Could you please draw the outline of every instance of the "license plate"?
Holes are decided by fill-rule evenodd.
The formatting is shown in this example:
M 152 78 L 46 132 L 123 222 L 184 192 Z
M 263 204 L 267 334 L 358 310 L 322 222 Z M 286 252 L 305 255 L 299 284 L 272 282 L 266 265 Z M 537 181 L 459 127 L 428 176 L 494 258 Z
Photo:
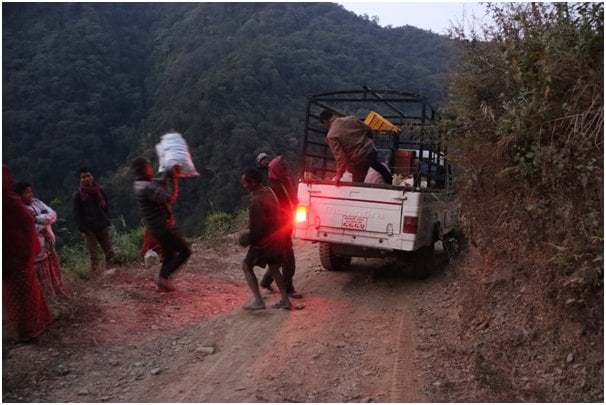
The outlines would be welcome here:
M 342 221 L 342 228 L 348 229 L 361 230 L 366 230 L 367 224 L 367 218 L 365 217 L 349 216 L 343 216 Z

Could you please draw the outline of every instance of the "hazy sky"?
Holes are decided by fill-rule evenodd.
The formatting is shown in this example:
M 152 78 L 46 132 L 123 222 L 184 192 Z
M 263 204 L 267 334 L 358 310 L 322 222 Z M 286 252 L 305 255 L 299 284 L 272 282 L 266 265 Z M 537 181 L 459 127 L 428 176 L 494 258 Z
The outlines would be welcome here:
M 367 14 L 371 18 L 375 16 L 379 17 L 379 24 L 384 27 L 388 25 L 395 27 L 408 25 L 432 31 L 439 34 L 446 34 L 446 29 L 453 23 L 464 22 L 466 27 L 473 18 L 482 19 L 486 10 L 485 6 L 475 2 L 350 2 L 340 2 L 347 10 L 352 11 L 359 15 Z

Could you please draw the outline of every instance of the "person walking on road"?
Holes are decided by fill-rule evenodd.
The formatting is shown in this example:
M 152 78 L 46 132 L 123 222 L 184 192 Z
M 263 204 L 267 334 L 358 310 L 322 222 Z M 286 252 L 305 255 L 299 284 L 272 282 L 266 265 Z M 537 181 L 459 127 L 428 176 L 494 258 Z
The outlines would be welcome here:
M 136 177 L 134 184 L 134 191 L 138 205 L 147 229 L 160 245 L 163 257 L 162 264 L 157 282 L 158 292 L 170 292 L 176 290 L 171 277 L 177 270 L 187 262 L 192 252 L 189 245 L 179 232 L 172 210 L 171 206 L 178 199 L 178 165 L 166 171 L 164 179 L 158 180 L 152 179 L 154 171 L 151 162 L 143 157 L 137 157 L 131 163 L 131 169 Z
M 276 308 L 291 309 L 292 306 L 288 296 L 282 275 L 279 270 L 280 266 L 283 262 L 284 239 L 280 231 L 280 214 L 278 201 L 273 192 L 267 187 L 262 185 L 262 177 L 259 171 L 255 169 L 247 169 L 241 176 L 242 187 L 250 193 L 249 220 L 249 230 L 240 236 L 239 243 L 243 246 L 250 246 L 243 261 L 242 267 L 246 280 L 254 298 L 251 302 L 242 307 L 247 310 L 259 310 L 265 308 L 265 303 L 260 293 L 258 282 L 254 270 L 255 266 L 263 267 L 268 266 L 268 270 L 275 281 L 281 294 L 281 300 L 272 306 Z
M 293 282 L 296 266 L 292 238 L 294 218 L 294 213 L 298 203 L 295 188 L 289 175 L 286 163 L 282 156 L 278 156 L 269 163 L 268 184 L 276 196 L 279 203 L 281 217 L 280 221 L 281 225 L 280 231 L 284 240 L 284 260 L 282 268 L 282 272 L 286 287 L 287 293 L 290 298 L 302 298 L 302 294 L 296 291 Z M 271 285 L 273 281 L 270 271 L 266 271 L 260 282 L 261 287 L 271 290 Z

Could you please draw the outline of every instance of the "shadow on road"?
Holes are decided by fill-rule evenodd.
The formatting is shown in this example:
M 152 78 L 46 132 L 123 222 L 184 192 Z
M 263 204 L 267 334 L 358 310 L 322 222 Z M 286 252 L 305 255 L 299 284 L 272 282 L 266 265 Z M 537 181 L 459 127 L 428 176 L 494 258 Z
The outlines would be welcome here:
M 415 263 L 414 258 L 396 260 L 388 259 L 372 259 L 354 258 L 351 264 L 343 273 L 347 273 L 351 277 L 347 283 L 353 285 L 358 285 L 378 282 L 403 283 L 420 282 L 438 277 L 446 273 L 449 267 L 449 259 L 447 254 L 442 247 L 437 243 L 432 266 L 422 266 L 424 268 L 421 272 L 419 268 L 419 263 Z

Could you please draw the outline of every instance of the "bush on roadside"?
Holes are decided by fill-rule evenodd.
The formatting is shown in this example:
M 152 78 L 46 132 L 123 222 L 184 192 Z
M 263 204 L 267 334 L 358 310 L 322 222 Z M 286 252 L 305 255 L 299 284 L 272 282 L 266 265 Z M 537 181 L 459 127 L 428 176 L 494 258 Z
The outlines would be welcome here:
M 139 227 L 127 232 L 118 232 L 112 226 L 111 231 L 114 253 L 117 260 L 124 263 L 133 262 L 141 259 L 139 252 L 142 247 L 144 227 Z M 80 278 L 87 278 L 90 274 L 90 259 L 83 241 L 79 241 L 71 245 L 67 245 L 62 248 L 60 255 L 62 271 L 68 275 L 72 274 Z
M 208 214 L 205 223 L 205 237 L 209 239 L 215 238 L 219 236 L 227 233 L 231 230 L 233 222 L 233 218 L 230 214 L 220 211 L 213 211 Z
M 213 211 L 207 216 L 205 224 L 205 232 L 204 237 L 210 239 L 222 236 L 234 232 L 239 231 L 246 228 L 248 223 L 248 209 L 241 209 L 232 214 L 220 211 Z
M 498 256 L 507 257 L 516 252 L 521 259 L 520 267 L 536 269 L 540 272 L 556 271 L 562 285 L 554 286 L 562 297 L 571 280 L 581 280 L 587 290 L 573 292 L 585 295 L 565 298 L 592 300 L 595 288 L 602 289 L 603 266 L 603 3 L 495 3 L 489 6 L 496 25 L 484 29 L 484 38 L 475 32 L 469 37 L 462 31 L 454 32 L 463 48 L 463 71 L 455 76 L 452 85 L 452 100 L 447 109 L 457 150 L 456 157 L 464 169 L 462 196 L 471 239 L 478 245 L 496 249 Z
M 141 259 L 140 252 L 143 243 L 144 235 L 144 227 L 140 226 L 127 232 L 117 232 L 114 227 L 112 230 L 112 238 L 115 256 L 118 261 L 126 263 L 136 261 Z

